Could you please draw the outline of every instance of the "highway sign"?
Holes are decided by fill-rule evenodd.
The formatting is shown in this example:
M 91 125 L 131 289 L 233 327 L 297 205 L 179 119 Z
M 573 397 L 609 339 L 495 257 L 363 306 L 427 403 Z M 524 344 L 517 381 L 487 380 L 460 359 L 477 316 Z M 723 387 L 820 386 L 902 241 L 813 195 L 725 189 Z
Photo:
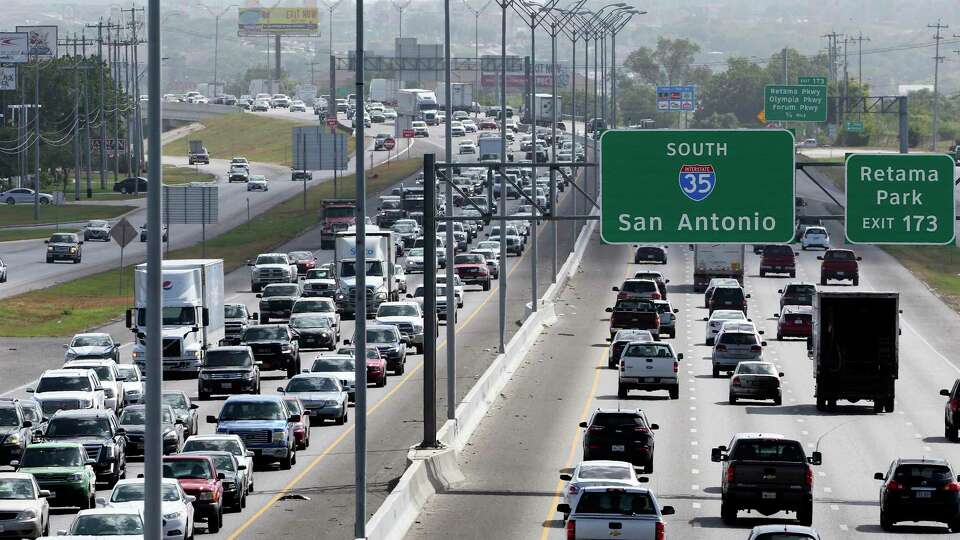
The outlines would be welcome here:
M 864 126 L 863 122 L 859 121 L 851 121 L 849 120 L 845 122 L 845 131 L 852 133 L 860 133 L 864 131 Z
M 415 131 L 412 129 L 404 129 L 402 132 L 402 137 L 405 138 L 413 138 L 415 135 Z
M 682 86 L 656 86 L 656 104 L 657 112 L 691 112 L 695 110 L 696 102 L 696 87 L 693 85 L 686 85 Z
M 827 77 L 811 76 L 799 76 L 798 79 L 798 84 L 802 85 L 806 85 L 827 86 Z
M 134 226 L 132 226 L 126 218 L 121 218 L 110 230 L 110 235 L 118 245 L 122 248 L 124 247 L 137 238 L 138 234 Z
M 789 131 L 778 129 L 750 130 L 608 130 L 601 138 L 601 236 L 606 243 L 781 243 L 790 241 L 794 232 L 794 138 Z
M 219 216 L 219 206 L 218 185 L 214 183 L 193 183 L 185 185 L 164 185 L 162 198 L 163 206 L 161 214 L 164 224 L 213 224 L 218 222 Z
M 383 147 L 387 150 L 393 150 L 396 144 L 396 140 L 392 138 L 388 138 L 383 141 Z
M 764 93 L 764 113 L 767 121 L 825 122 L 827 118 L 827 92 L 825 86 L 811 85 L 766 85 Z
M 291 147 L 293 151 L 292 167 L 297 170 L 346 170 L 349 159 L 346 144 L 346 135 L 334 132 L 329 132 L 318 126 L 293 127 Z
M 947 244 L 953 242 L 956 214 L 954 200 L 954 158 L 945 154 L 854 154 L 848 156 L 846 162 L 846 188 L 845 228 L 848 241 L 852 243 L 891 244 Z

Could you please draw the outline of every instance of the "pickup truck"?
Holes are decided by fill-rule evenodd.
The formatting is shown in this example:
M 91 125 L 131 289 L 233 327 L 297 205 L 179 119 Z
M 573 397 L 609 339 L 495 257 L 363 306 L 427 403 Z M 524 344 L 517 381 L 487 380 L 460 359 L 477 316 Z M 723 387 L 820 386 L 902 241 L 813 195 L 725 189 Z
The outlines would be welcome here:
M 663 516 L 674 514 L 675 510 L 670 506 L 660 506 L 654 494 L 647 488 L 637 487 L 589 486 L 583 488 L 575 507 L 571 508 L 569 504 L 559 504 L 556 510 L 570 514 L 566 526 L 566 538 L 571 540 L 576 539 L 593 539 L 615 537 L 624 540 L 661 540 L 666 538 L 665 524 Z
M 615 306 L 606 308 L 605 312 L 610 313 L 610 334 L 612 338 L 620 329 L 632 329 L 649 330 L 655 340 L 659 340 L 659 326 L 660 320 L 657 308 L 651 300 L 623 299 L 616 302 Z
M 650 391 L 667 389 L 671 399 L 679 399 L 679 385 L 678 381 L 679 361 L 683 359 L 683 353 L 676 354 L 669 343 L 655 342 L 649 343 L 630 343 L 620 357 L 618 387 L 618 399 L 626 399 L 630 390 L 641 390 Z
M 720 446 L 712 449 L 711 460 L 722 464 L 721 518 L 726 525 L 735 525 L 738 510 L 755 510 L 766 517 L 782 511 L 795 512 L 800 523 L 808 526 L 812 523 L 814 474 L 811 465 L 819 465 L 823 462 L 820 452 L 815 451 L 807 458 L 802 443 L 774 433 L 740 433 L 733 436 L 728 446 Z
M 854 286 L 859 285 L 859 267 L 858 262 L 863 259 L 855 255 L 852 250 L 842 249 L 829 249 L 822 256 L 818 256 L 817 259 L 822 261 L 820 275 L 820 285 L 826 285 L 828 280 L 832 279 L 837 280 L 851 280 Z

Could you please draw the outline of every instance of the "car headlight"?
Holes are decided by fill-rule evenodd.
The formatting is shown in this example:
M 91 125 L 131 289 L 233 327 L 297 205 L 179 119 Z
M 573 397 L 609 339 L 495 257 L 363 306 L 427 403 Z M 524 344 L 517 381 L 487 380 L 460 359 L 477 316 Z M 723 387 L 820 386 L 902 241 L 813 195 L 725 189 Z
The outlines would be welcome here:
M 19 445 L 22 439 L 19 433 L 15 433 L 8 436 L 4 442 L 10 445 Z
M 198 499 L 202 501 L 211 501 L 215 499 L 215 493 L 211 491 L 202 491 L 198 493 L 200 494 Z
M 381 300 L 385 300 L 386 298 L 386 292 L 381 291 L 376 294 L 376 299 Z
M 55 249 L 54 248 L 53 246 L 48 246 L 46 250 L 51 252 Z
M 114 444 L 110 443 L 103 446 L 103 450 L 106 454 L 109 457 L 113 457 L 116 452 L 116 447 Z
M 141 351 L 134 350 L 132 353 L 132 358 L 135 360 L 141 359 L 144 357 L 144 353 Z
M 288 353 L 292 352 L 292 350 L 289 344 L 284 344 L 282 347 L 282 352 L 284 353 Z
M 69 251 L 71 252 L 69 253 L 74 253 L 78 250 L 77 249 L 76 247 L 71 247 Z
M 279 431 L 275 431 L 273 432 L 272 441 L 275 442 L 283 442 L 286 438 L 286 432 L 281 430 Z
M 81 473 L 73 473 L 68 476 L 68 481 L 79 481 L 83 479 L 83 474 Z
M 75 357 L 76 356 L 76 352 L 72 350 L 68 350 L 65 354 L 65 356 L 67 359 L 71 359 Z
M 172 520 L 180 518 L 180 512 L 178 511 L 179 512 L 174 512 L 163 514 L 163 518 L 167 520 Z
M 423 326 L 420 324 L 413 324 L 412 327 L 414 333 L 418 333 L 423 331 Z
M 18 520 L 27 520 L 36 519 L 37 515 L 36 511 L 32 510 L 23 510 L 18 515 Z
M 330 333 L 326 331 L 319 332 L 321 333 L 319 334 L 324 338 L 326 338 L 330 336 Z
M 242 373 L 241 377 L 244 379 L 250 379 L 254 378 L 254 372 L 250 371 L 251 372 L 246 372 Z

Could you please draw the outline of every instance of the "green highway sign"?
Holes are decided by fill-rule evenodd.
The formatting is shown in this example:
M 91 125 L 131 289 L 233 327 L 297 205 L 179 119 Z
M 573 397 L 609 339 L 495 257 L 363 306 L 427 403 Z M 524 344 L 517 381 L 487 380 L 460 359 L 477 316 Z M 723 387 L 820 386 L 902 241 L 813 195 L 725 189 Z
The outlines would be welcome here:
M 794 235 L 794 137 L 789 131 L 777 129 L 738 130 L 607 130 L 600 139 L 601 219 L 601 238 L 608 243 L 787 243 Z
M 956 215 L 954 199 L 954 159 L 944 154 L 854 154 L 848 156 L 846 162 L 846 192 L 845 225 L 847 240 L 852 243 L 891 244 L 947 244 L 953 242 Z
M 864 126 L 863 122 L 859 121 L 849 121 L 849 120 L 845 122 L 845 131 L 852 133 L 860 133 L 864 131 Z
M 764 93 L 764 110 L 767 121 L 825 122 L 827 118 L 827 93 L 826 86 L 812 85 L 766 85 Z
M 798 84 L 802 85 L 806 85 L 827 86 L 827 77 L 811 76 L 799 76 L 798 79 Z

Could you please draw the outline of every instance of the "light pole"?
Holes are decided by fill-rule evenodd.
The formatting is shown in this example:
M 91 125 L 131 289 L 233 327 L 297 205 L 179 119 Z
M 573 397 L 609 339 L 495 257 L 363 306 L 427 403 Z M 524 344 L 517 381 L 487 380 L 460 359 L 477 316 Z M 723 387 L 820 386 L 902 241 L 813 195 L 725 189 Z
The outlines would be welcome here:
M 333 57 L 333 44 L 332 46 L 333 38 L 333 13 L 343 0 L 338 0 L 335 2 L 328 3 L 324 2 L 323 4 L 329 11 L 328 21 L 329 29 L 328 33 L 329 47 L 329 55 Z M 335 101 L 336 96 L 331 94 L 331 100 Z M 328 103 L 328 107 L 330 107 L 331 103 Z
M 608 116 L 607 111 L 608 98 L 607 71 L 606 64 L 607 60 L 606 47 L 606 38 L 608 34 L 612 36 L 614 30 L 626 14 L 635 11 L 634 8 L 627 6 L 621 6 L 613 10 L 601 19 L 599 23 L 601 30 L 599 35 L 600 39 L 601 70 L 600 81 L 602 95 L 600 108 L 601 112 L 600 117 L 605 126 L 609 126 L 613 123 Z M 613 72 L 615 73 L 615 67 L 612 67 Z M 615 45 L 615 38 L 613 42 Z
M 218 12 L 215 11 L 211 8 L 197 1 L 196 4 L 202 7 L 215 18 L 215 46 L 214 69 L 213 84 L 214 94 L 219 94 L 218 85 L 218 68 L 219 38 L 219 22 L 221 17 L 234 7 L 240 7 L 236 4 L 230 4 Z
M 479 49 L 479 16 L 494 0 L 488 0 L 483 6 L 476 10 L 471 7 L 467 0 L 462 0 L 467 9 L 473 13 L 475 18 L 475 81 L 474 94 L 479 97 L 480 87 L 480 74 Z
M 619 19 L 615 21 L 611 29 L 611 105 L 612 127 L 616 128 L 618 123 L 617 112 L 618 105 L 617 100 L 617 85 L 616 62 L 616 36 L 630 21 L 636 15 L 643 15 L 648 12 L 633 9 L 635 10 L 625 11 Z
M 412 0 L 407 0 L 399 2 L 395 1 L 392 2 L 394 7 L 398 10 L 399 14 L 399 37 L 401 40 L 403 36 L 402 29 L 402 18 L 403 10 L 411 4 Z

